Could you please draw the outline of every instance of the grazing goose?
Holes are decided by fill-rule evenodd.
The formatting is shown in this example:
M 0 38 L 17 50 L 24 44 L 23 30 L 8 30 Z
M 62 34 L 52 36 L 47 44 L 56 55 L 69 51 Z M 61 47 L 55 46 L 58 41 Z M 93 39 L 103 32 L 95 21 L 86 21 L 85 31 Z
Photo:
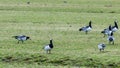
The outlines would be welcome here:
M 113 36 L 113 31 L 110 36 L 109 35 L 107 39 L 109 42 L 110 45 L 111 41 L 113 45 L 114 43 L 115 38 Z
M 22 43 L 26 40 L 30 39 L 31 40 L 29 36 L 21 35 L 17 36 L 14 36 L 12 37 L 18 40 L 18 44 L 20 40 Z
M 89 33 L 87 32 L 90 31 L 92 28 L 91 22 L 92 23 L 91 21 L 90 21 L 88 26 L 85 26 L 79 29 L 79 31 L 83 31 L 87 33 L 85 34 Z
M 104 48 L 107 46 L 103 43 L 99 43 L 101 44 L 98 44 L 98 48 L 101 52 L 103 50 L 104 52 Z
M 51 50 L 53 47 L 52 39 L 50 39 L 50 44 L 49 44 L 45 46 L 44 47 L 45 52 L 46 50 L 46 53 L 51 53 Z
M 114 24 L 116 25 L 112 26 L 112 31 L 115 32 L 118 30 L 118 26 L 117 21 L 114 21 Z
M 105 29 L 102 31 L 100 32 L 104 34 L 104 36 L 103 36 L 104 38 L 107 34 L 109 36 L 112 32 L 112 28 L 110 24 L 109 28 Z

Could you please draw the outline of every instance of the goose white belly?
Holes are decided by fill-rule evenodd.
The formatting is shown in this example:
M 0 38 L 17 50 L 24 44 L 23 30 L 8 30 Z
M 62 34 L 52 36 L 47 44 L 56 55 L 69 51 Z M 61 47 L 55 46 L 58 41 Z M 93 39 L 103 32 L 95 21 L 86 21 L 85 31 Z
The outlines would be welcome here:
M 107 35 L 109 35 L 113 32 L 111 31 L 106 31 L 105 34 Z
M 48 46 L 50 45 L 48 45 L 44 47 L 44 50 L 48 51 L 46 50 L 50 50 L 52 49 Z
M 98 47 L 100 49 L 104 48 L 99 44 Z
M 92 30 L 92 29 L 93 28 L 89 27 L 85 30 L 89 31 Z
M 118 30 L 117 28 L 113 28 L 112 31 L 114 32 Z
M 83 31 L 87 32 L 85 31 L 89 31 L 93 28 L 90 27 L 86 28 L 85 26 L 83 30 Z

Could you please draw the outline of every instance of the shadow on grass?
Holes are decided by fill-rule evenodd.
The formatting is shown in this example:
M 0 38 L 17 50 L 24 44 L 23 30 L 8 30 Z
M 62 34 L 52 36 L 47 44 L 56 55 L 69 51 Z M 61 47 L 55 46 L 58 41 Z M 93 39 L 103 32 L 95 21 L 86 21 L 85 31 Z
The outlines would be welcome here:
M 120 63 L 109 63 L 105 64 L 101 62 L 103 61 L 98 60 L 100 59 L 89 57 L 80 57 L 73 59 L 68 56 L 60 58 L 50 59 L 49 60 L 46 56 L 42 55 L 35 55 L 37 56 L 31 55 L 33 56 L 22 58 L 18 58 L 11 56 L 7 56 L 2 58 L 2 62 L 11 63 L 15 63 L 13 62 L 17 63 L 21 63 L 19 62 L 26 63 L 32 63 L 30 64 L 35 63 L 39 64 L 37 65 L 46 64 L 52 64 L 56 66 L 56 65 L 67 66 L 65 65 L 80 67 L 84 67 L 82 66 L 89 67 L 103 67 L 101 68 L 106 67 L 116 67 L 119 65 L 116 65 Z M 106 53 L 111 51 L 103 51 L 105 52 L 100 52 L 102 53 Z

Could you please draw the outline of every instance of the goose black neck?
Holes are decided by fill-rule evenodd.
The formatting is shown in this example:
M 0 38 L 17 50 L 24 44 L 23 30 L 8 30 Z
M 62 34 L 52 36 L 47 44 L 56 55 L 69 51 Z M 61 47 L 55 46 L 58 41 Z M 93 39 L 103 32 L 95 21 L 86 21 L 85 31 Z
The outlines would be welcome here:
M 53 48 L 53 44 L 51 39 L 50 41 L 50 46 L 49 44 L 50 48 Z
M 111 36 L 113 36 L 113 32 L 112 31 Z
M 26 37 L 26 40 L 30 39 L 30 37 Z
M 109 27 L 109 30 L 113 30 L 111 28 L 111 24 Z
M 91 22 L 90 20 L 89 25 L 92 29 L 92 27 Z
M 118 28 L 117 22 L 115 22 L 115 27 Z
M 18 36 L 12 36 L 16 39 L 18 39 Z
M 50 40 L 50 44 L 52 44 L 52 40 Z

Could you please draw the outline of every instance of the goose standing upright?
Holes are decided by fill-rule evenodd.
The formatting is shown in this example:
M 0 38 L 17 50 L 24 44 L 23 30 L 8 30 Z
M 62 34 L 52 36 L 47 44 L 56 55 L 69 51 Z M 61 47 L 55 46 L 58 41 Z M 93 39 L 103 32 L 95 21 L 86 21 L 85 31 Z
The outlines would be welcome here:
M 109 35 L 107 39 L 109 42 L 110 45 L 111 41 L 113 45 L 114 43 L 115 38 L 113 37 L 113 33 L 112 31 L 111 35 Z
M 83 31 L 87 33 L 85 34 L 89 33 L 87 32 L 90 31 L 92 28 L 91 22 L 92 23 L 91 21 L 90 21 L 88 26 L 85 26 L 79 29 L 79 31 Z
M 45 46 L 44 47 L 45 52 L 46 50 L 46 53 L 51 53 L 51 49 L 54 47 L 53 44 L 52 39 L 50 39 L 50 44 L 49 44 Z
M 114 26 L 112 26 L 112 31 L 115 32 L 118 30 L 118 26 L 117 21 L 114 21 Z
M 12 36 L 12 37 L 18 40 L 18 44 L 20 40 L 22 43 L 26 40 L 30 39 L 31 40 L 29 36 L 21 35 L 17 36 Z
M 103 50 L 104 52 L 104 48 L 107 46 L 103 43 L 99 43 L 101 44 L 98 44 L 98 48 L 101 52 Z
M 110 28 L 105 29 L 102 31 L 100 32 L 104 34 L 103 38 L 104 37 L 107 35 L 109 35 L 107 36 L 111 35 L 112 31 L 112 28 L 110 24 L 109 27 Z

